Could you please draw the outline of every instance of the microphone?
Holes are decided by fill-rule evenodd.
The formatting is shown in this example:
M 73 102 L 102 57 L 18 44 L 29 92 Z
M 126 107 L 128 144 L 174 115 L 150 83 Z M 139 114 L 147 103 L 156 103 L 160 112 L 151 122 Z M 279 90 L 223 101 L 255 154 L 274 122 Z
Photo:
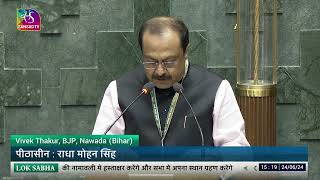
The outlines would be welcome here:
M 191 110 L 197 125 L 201 136 L 202 146 L 204 146 L 204 138 L 201 126 L 200 125 L 191 105 L 185 96 L 183 92 L 183 87 L 179 82 L 178 84 L 177 82 L 173 84 L 173 89 L 177 92 L 181 94 L 186 101 L 189 106 Z M 185 117 L 184 127 L 185 127 L 186 119 Z
M 119 117 L 115 120 L 114 121 L 111 125 L 111 126 L 108 127 L 104 134 L 108 133 L 109 131 L 120 118 L 121 117 L 122 117 L 125 112 L 139 99 L 142 95 L 145 95 L 149 93 L 153 90 L 155 86 L 154 83 L 150 82 L 149 82 L 145 84 L 142 89 L 140 94 L 137 96 L 136 97 L 124 110 Z

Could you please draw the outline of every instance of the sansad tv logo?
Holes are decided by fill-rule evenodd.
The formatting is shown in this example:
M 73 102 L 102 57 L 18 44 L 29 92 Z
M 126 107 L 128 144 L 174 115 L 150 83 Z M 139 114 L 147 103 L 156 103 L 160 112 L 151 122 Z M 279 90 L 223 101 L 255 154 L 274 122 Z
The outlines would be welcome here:
M 24 9 L 20 8 L 22 9 L 17 9 L 17 29 L 20 31 L 40 31 L 41 29 L 41 20 L 40 15 L 36 10 L 30 9 Z

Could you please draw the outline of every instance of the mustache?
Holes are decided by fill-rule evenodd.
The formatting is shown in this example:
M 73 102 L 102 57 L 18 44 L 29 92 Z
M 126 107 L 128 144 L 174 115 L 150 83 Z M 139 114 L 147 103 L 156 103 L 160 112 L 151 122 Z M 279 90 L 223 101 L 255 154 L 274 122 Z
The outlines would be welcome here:
M 156 74 L 152 75 L 152 79 L 161 80 L 168 80 L 173 78 L 171 76 L 166 74 L 161 76 L 155 75 Z

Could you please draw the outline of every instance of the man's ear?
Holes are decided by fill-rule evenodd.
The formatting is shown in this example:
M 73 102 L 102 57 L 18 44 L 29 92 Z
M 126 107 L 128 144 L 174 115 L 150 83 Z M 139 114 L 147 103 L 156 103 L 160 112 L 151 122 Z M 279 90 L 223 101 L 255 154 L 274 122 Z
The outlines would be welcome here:
M 185 51 L 184 56 L 185 54 L 185 59 L 189 58 L 188 57 L 188 53 L 190 48 L 190 43 L 188 43 L 188 44 Z

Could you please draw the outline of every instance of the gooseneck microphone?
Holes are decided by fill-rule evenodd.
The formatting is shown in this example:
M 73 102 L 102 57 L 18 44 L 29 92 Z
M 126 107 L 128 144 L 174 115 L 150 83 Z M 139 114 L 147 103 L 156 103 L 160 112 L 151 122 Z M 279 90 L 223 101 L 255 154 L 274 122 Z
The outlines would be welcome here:
M 202 129 L 195 114 L 191 105 L 185 96 L 183 92 L 183 87 L 179 82 L 178 84 L 177 82 L 173 84 L 173 89 L 177 92 L 181 94 L 186 101 L 189 106 L 191 110 L 197 125 L 201 136 L 202 146 L 204 146 L 204 138 L 203 134 Z
M 154 83 L 150 82 L 148 83 L 146 83 L 143 87 L 140 94 L 137 96 L 136 97 L 123 111 L 119 117 L 115 120 L 114 121 L 107 129 L 104 134 L 108 133 L 109 131 L 120 118 L 121 117 L 122 117 L 125 112 L 138 100 L 141 96 L 149 93 L 153 90 L 155 86 Z

